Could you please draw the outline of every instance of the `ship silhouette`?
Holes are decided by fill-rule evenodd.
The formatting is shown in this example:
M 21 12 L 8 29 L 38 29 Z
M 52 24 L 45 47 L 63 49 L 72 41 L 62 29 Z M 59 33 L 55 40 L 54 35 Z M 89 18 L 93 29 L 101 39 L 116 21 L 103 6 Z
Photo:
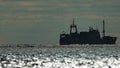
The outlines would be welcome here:
M 117 39 L 117 37 L 107 36 L 105 34 L 105 22 L 103 19 L 103 30 L 102 35 L 103 33 L 102 38 L 98 29 L 94 29 L 93 27 L 89 27 L 89 31 L 86 31 L 78 33 L 77 26 L 76 24 L 75 26 L 74 19 L 73 17 L 73 22 L 70 26 L 70 32 L 71 33 L 67 34 L 64 32 L 60 33 L 60 37 L 59 44 L 62 45 L 78 44 L 115 44 Z

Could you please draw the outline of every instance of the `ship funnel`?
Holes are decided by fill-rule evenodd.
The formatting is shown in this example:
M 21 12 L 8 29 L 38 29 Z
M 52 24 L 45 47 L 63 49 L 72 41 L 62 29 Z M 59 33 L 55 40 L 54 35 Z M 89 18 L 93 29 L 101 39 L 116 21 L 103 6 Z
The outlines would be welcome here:
M 105 21 L 103 19 L 103 38 L 105 35 Z

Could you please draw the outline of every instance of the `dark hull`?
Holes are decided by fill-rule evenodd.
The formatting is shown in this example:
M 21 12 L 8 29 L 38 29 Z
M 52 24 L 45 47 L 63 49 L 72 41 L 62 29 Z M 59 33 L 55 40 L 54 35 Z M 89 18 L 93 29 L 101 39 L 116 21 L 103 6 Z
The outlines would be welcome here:
M 65 39 L 60 39 L 59 43 L 61 44 L 59 45 L 64 45 L 77 44 L 115 44 L 116 42 L 116 37 L 114 37 L 108 40 L 102 40 L 98 42 L 82 42 L 80 41 L 76 42 L 72 42 L 68 41 Z

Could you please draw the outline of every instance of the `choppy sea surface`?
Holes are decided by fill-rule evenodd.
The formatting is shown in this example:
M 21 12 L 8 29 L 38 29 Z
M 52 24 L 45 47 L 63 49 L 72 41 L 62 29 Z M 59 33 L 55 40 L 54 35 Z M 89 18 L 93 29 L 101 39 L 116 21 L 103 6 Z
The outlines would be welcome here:
M 120 68 L 120 45 L 84 45 L 76 46 L 72 45 L 72 47 L 54 47 L 0 47 L 0 68 Z

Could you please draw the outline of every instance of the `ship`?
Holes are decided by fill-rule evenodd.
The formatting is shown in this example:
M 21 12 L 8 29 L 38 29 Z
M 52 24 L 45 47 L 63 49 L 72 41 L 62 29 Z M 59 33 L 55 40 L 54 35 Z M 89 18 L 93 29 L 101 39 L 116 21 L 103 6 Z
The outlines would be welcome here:
M 78 32 L 77 26 L 74 22 L 74 18 L 73 17 L 73 22 L 70 26 L 70 33 L 65 33 L 64 31 L 61 33 L 60 34 L 59 44 L 62 45 L 78 44 L 115 44 L 117 39 L 117 37 L 107 36 L 105 34 L 105 20 L 102 21 L 103 25 L 102 37 L 100 34 L 99 30 L 97 29 L 92 28 L 94 27 L 89 27 L 89 30 L 87 31 Z

